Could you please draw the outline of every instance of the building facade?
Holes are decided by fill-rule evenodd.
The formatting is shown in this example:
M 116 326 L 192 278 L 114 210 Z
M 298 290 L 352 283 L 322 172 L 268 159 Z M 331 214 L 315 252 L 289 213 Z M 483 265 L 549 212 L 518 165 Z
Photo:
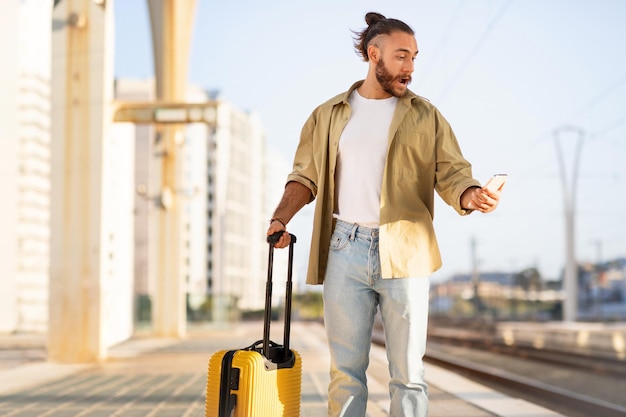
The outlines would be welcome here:
M 53 172 L 52 115 L 52 36 L 66 28 L 65 24 L 52 18 L 53 2 L 42 2 L 38 0 L 9 0 L 3 4 L 0 16 L 0 49 L 3 53 L 3 63 L 0 67 L 0 111 L 2 118 L 0 125 L 0 188 L 4 191 L 2 208 L 0 208 L 0 227 L 3 232 L 0 238 L 0 332 L 46 332 L 50 325 L 50 281 L 52 252 L 51 239 L 51 215 L 53 192 L 51 177 Z M 100 208 L 107 218 L 114 219 L 100 225 L 105 231 L 98 247 L 104 253 L 98 274 L 103 277 L 102 290 L 104 295 L 100 301 L 102 320 L 108 323 L 103 341 L 109 345 L 128 337 L 132 330 L 132 321 L 127 320 L 127 310 L 130 306 L 132 271 L 128 269 L 133 265 L 132 222 L 132 194 L 127 186 L 133 177 L 132 171 L 134 152 L 127 141 L 129 125 L 112 126 L 102 158 L 104 177 L 100 190 L 108 196 Z
M 189 86 L 186 96 L 186 102 L 215 102 L 217 125 L 197 123 L 187 125 L 179 150 L 180 162 L 179 184 L 176 191 L 181 203 L 181 266 L 186 285 L 188 308 L 197 309 L 209 299 L 214 321 L 225 321 L 232 318 L 232 314 L 240 310 L 256 310 L 264 308 L 264 300 L 267 247 L 265 236 L 268 215 L 267 206 L 267 181 L 265 137 L 259 117 L 255 114 L 238 109 L 226 101 L 195 86 Z M 160 191 L 160 158 L 158 128 L 144 125 L 135 125 L 135 137 L 136 149 L 135 170 L 137 194 L 135 198 L 135 289 L 137 303 L 150 299 L 155 288 L 156 214 L 159 209 L 156 197 Z M 116 100 L 152 101 L 154 97 L 154 80 L 116 80 Z
M 37 0 L 11 0 L 4 4 L 0 20 L 0 47 L 4 57 L 0 73 L 0 187 L 3 191 L 3 204 L 0 210 L 0 311 L 0 332 L 43 332 L 47 330 L 49 317 L 48 288 L 50 280 L 51 149 L 51 34 L 60 29 L 52 18 L 53 2 L 43 3 Z M 245 310 L 263 309 L 267 252 L 265 232 L 269 215 L 267 208 L 265 136 L 258 115 L 241 110 L 197 88 L 190 88 L 187 101 L 216 100 L 217 125 L 194 124 L 187 127 L 181 149 L 181 182 L 176 192 L 183 204 L 182 217 L 181 261 L 191 309 L 200 306 L 208 297 Z M 107 198 L 102 209 L 115 219 L 102 226 L 107 230 L 101 243 L 105 252 L 101 270 L 107 295 L 102 301 L 104 313 L 112 324 L 123 322 L 123 329 L 107 338 L 111 344 L 126 337 L 130 330 L 125 313 L 129 304 L 135 306 L 135 317 L 139 315 L 140 295 L 149 300 L 155 284 L 156 227 L 158 208 L 156 202 L 160 187 L 160 162 L 157 127 L 145 125 L 115 124 L 111 127 L 105 154 L 103 192 L 116 198 Z M 117 80 L 116 99 L 153 101 L 154 97 L 153 81 L 137 82 Z
M 156 140 L 156 131 L 153 125 L 129 124 L 131 128 L 127 140 L 134 146 L 134 167 L 133 226 L 134 246 L 133 275 L 134 279 L 133 288 L 134 315 L 136 325 L 149 321 L 150 303 L 150 295 L 154 290 L 156 283 L 156 268 L 158 213 L 157 197 L 160 190 L 160 174 L 159 155 Z M 119 101 L 155 101 L 154 80 L 135 80 L 123 79 L 115 81 L 115 98 Z
M 0 228 L 3 232 L 0 241 L 0 331 L 44 331 L 47 327 L 47 318 L 50 218 L 50 70 L 51 45 L 50 40 L 52 2 L 42 3 L 35 0 L 12 0 L 3 4 L 3 11 L 0 20 L 0 48 L 3 52 L 3 63 L 0 67 L 0 111 L 2 115 L 0 126 L 0 187 L 3 191 L 3 203 L 0 212 Z
M 267 245 L 265 239 L 267 214 L 264 203 L 266 197 L 264 168 L 265 160 L 265 136 L 258 116 L 238 109 L 216 97 L 210 97 L 217 101 L 217 126 L 210 133 L 208 140 L 208 240 L 207 251 L 208 293 L 215 300 L 214 311 L 217 320 L 223 319 L 223 313 L 236 305 L 238 309 L 251 310 L 263 308 L 264 302 Z
M 192 310 L 198 309 L 205 301 L 208 287 L 207 276 L 207 264 L 209 257 L 207 248 L 208 236 L 208 138 L 211 130 L 209 126 L 203 123 L 188 124 L 185 130 L 185 135 L 180 154 L 182 160 L 180 177 L 181 183 L 177 193 L 182 204 L 181 217 L 181 233 L 182 247 L 180 252 L 182 259 L 182 275 L 186 285 L 188 308 Z M 186 96 L 186 102 L 206 102 L 208 98 L 206 92 L 197 87 L 189 87 Z

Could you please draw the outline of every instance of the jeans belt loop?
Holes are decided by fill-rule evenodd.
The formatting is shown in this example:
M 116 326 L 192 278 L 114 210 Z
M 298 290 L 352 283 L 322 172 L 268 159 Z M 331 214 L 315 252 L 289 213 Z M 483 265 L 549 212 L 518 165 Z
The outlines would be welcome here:
M 350 241 L 354 241 L 355 239 L 356 234 L 358 227 L 358 225 L 357 224 L 353 224 L 351 232 L 349 237 Z

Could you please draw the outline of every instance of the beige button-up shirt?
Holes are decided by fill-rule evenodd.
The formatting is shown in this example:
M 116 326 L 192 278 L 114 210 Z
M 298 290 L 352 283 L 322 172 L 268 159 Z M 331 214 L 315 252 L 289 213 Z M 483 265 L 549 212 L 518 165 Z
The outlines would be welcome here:
M 424 277 L 441 267 L 441 258 L 433 226 L 434 206 L 434 190 L 462 216 L 470 212 L 460 207 L 460 196 L 468 187 L 481 185 L 472 176 L 470 163 L 465 160 L 450 125 L 432 104 L 408 90 L 399 100 L 389 129 L 388 150 L 383 176 L 380 200 L 380 231 L 379 246 L 382 278 Z M 296 181 L 308 187 L 316 202 L 307 277 L 308 284 L 322 284 L 327 266 L 329 245 L 334 223 L 333 213 L 335 208 L 335 175 L 339 138 L 350 117 L 351 109 L 348 100 L 352 91 L 362 85 L 360 80 L 347 91 L 327 101 L 315 109 L 304 125 L 294 159 L 293 171 L 288 177 L 287 182 Z

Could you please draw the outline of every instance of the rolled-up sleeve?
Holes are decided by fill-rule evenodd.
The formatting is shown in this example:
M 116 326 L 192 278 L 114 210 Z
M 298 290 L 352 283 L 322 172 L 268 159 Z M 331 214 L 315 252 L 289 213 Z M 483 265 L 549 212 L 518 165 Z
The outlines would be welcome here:
M 310 189 L 311 193 L 311 199 L 309 202 L 313 201 L 317 195 L 318 187 L 319 169 L 316 163 L 314 144 L 314 134 L 316 122 L 316 111 L 309 118 L 304 125 L 301 132 L 300 141 L 294 157 L 293 169 L 287 178 L 287 183 L 294 181 L 299 183 Z
M 460 198 L 462 194 L 467 188 L 475 186 L 480 187 L 480 183 L 472 177 L 472 171 L 471 164 L 464 158 L 461 150 L 453 131 L 446 119 L 435 109 L 436 125 L 436 180 L 435 187 L 440 197 L 458 213 L 462 215 L 468 214 L 472 210 L 466 210 L 461 207 L 460 202 Z

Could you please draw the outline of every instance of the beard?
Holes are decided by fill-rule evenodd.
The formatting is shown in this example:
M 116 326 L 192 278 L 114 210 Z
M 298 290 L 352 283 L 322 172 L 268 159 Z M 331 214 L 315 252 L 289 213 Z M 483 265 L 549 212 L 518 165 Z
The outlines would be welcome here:
M 411 81 L 411 75 L 403 76 L 394 76 L 389 72 L 381 58 L 376 65 L 376 70 L 375 72 L 376 78 L 382 89 L 387 93 L 395 97 L 399 97 L 403 96 L 407 92 L 407 88 Z M 398 81 L 403 87 L 398 88 L 394 88 L 394 82 Z

